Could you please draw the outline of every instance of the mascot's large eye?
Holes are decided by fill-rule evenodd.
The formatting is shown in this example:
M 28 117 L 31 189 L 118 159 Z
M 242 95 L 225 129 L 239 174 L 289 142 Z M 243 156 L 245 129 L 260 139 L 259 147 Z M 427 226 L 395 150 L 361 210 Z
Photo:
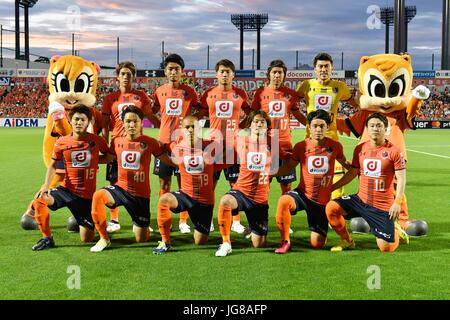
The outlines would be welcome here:
M 374 96 L 382 98 L 385 98 L 386 94 L 386 89 L 384 83 L 376 76 L 371 74 L 370 79 L 368 85 L 368 92 L 369 96 Z
M 52 84 L 56 91 L 57 92 L 69 92 L 70 90 L 70 85 L 69 81 L 66 77 L 62 72 L 58 72 L 53 78 Z
M 404 79 L 404 75 L 403 74 L 399 76 L 392 81 L 389 87 L 389 97 L 403 96 L 405 89 L 406 84 Z
M 88 93 L 90 88 L 92 84 L 91 76 L 86 73 L 81 73 L 77 78 L 75 82 L 75 86 L 74 91 L 77 92 Z

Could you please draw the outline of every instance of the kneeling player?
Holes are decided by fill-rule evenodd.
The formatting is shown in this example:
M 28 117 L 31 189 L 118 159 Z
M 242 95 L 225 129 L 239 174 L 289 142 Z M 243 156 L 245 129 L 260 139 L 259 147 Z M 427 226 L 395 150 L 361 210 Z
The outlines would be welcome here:
M 204 140 L 199 137 L 199 133 L 200 129 L 197 118 L 193 116 L 187 116 L 182 121 L 182 128 L 183 134 L 181 140 L 170 144 L 170 150 L 180 170 L 181 184 L 180 190 L 176 192 L 171 192 L 161 195 L 158 205 L 158 225 L 162 238 L 157 248 L 152 251 L 156 254 L 162 254 L 166 252 L 171 248 L 170 229 L 172 222 L 170 211 L 177 213 L 187 211 L 195 229 L 194 234 L 194 240 L 197 245 L 207 243 L 209 234 L 215 199 L 214 198 L 213 177 L 215 172 L 223 169 L 224 165 L 219 165 L 214 163 L 214 152 L 223 150 L 218 150 L 219 143 Z
M 275 252 L 281 254 L 291 251 L 290 236 L 291 216 L 302 210 L 306 211 L 310 231 L 311 229 L 310 241 L 312 248 L 322 248 L 326 243 L 328 228 L 328 222 L 324 207 L 330 199 L 332 191 L 332 183 L 335 165 L 335 160 L 339 161 L 343 166 L 347 167 L 342 145 L 338 142 L 326 137 L 325 135 L 331 123 L 330 115 L 326 111 L 319 109 L 308 114 L 307 118 L 310 130 L 310 137 L 296 144 L 291 157 L 285 166 L 280 168 L 278 175 L 282 175 L 293 170 L 300 162 L 301 166 L 300 183 L 297 188 L 282 195 L 278 202 L 276 221 L 282 240 Z
M 271 124 L 270 118 L 264 111 L 259 110 L 255 111 L 251 111 L 248 117 L 250 125 L 250 136 L 240 138 L 236 144 L 237 153 L 240 163 L 240 172 L 238 180 L 231 190 L 221 198 L 218 215 L 219 226 L 223 241 L 219 248 L 215 254 L 217 256 L 228 256 L 232 251 L 230 236 L 230 229 L 232 218 L 232 214 L 235 215 L 240 211 L 245 211 L 250 228 L 252 242 L 254 247 L 262 247 L 266 245 L 266 241 L 268 228 L 268 196 L 270 185 L 269 180 L 272 162 L 270 148 L 267 138 L 267 132 L 270 128 Z
M 359 189 L 358 194 L 341 197 L 329 202 L 326 207 L 326 214 L 331 225 L 341 238 L 341 242 L 336 246 L 332 247 L 330 251 L 341 251 L 345 249 L 353 249 L 355 244 L 347 230 L 344 218 L 363 217 L 368 223 L 372 232 L 376 237 L 377 245 L 382 252 L 390 252 L 395 251 L 399 243 L 400 226 L 393 222 L 398 219 L 404 194 L 406 176 L 405 161 L 399 149 L 395 147 L 392 143 L 385 139 L 385 134 L 388 126 L 388 122 L 385 116 L 379 113 L 374 113 L 367 118 L 365 125 L 367 126 L 369 140 L 358 145 L 354 151 L 351 169 L 345 174 L 343 178 L 333 185 L 334 190 L 350 182 L 359 174 Z M 397 179 L 397 186 L 394 200 L 394 175 Z
M 170 159 L 162 150 L 158 142 L 154 139 L 142 134 L 142 121 L 144 117 L 143 111 L 134 105 L 129 105 L 122 110 L 122 120 L 124 125 L 126 136 L 117 137 L 111 142 L 110 153 L 116 155 L 118 163 L 118 179 L 116 183 L 99 190 L 94 193 L 92 206 L 92 217 L 96 228 L 100 235 L 100 239 L 95 246 L 90 249 L 91 252 L 101 252 L 111 244 L 107 229 L 105 205 L 112 208 L 124 205 L 133 220 L 133 229 L 135 236 L 137 242 L 146 242 L 149 238 L 150 208 L 150 195 L 149 168 L 152 154 L 163 161 L 171 163 Z
M 35 210 L 35 217 L 43 236 L 32 248 L 36 251 L 54 247 L 55 245 L 50 229 L 48 208 L 54 211 L 67 206 L 80 226 L 80 241 L 85 242 L 91 242 L 95 234 L 94 225 L 90 214 L 91 210 L 92 197 L 95 191 L 96 183 L 96 177 L 100 152 L 107 154 L 108 148 L 106 141 L 96 135 L 86 132 L 92 117 L 90 108 L 83 106 L 75 106 L 69 113 L 69 119 L 73 130 L 72 134 L 62 137 L 57 140 L 54 148 L 51 162 L 46 174 L 45 181 L 32 204 Z M 55 174 L 58 160 L 63 160 L 65 165 L 65 177 L 61 185 L 54 189 L 49 190 L 50 184 Z

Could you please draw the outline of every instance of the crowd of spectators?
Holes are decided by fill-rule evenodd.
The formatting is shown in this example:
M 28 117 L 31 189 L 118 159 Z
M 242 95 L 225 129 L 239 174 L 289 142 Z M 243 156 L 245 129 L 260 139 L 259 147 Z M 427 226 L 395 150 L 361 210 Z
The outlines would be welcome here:
M 48 96 L 48 89 L 46 84 L 17 84 L 10 87 L 4 86 L 0 86 L 0 118 L 13 117 L 40 118 L 44 118 L 47 116 Z M 429 99 L 425 101 L 420 112 L 418 119 L 427 120 L 450 120 L 450 91 L 446 88 L 442 91 L 434 90 Z M 115 83 L 112 78 L 111 81 L 99 84 L 97 91 L 97 98 L 96 107 L 100 110 L 106 95 L 115 90 Z M 344 102 L 340 105 L 338 117 L 349 117 L 358 110 Z M 155 90 L 161 83 L 150 82 L 146 84 L 138 84 L 137 87 L 146 91 L 151 98 Z M 206 86 L 201 83 L 193 82 L 191 78 L 188 84 L 194 87 L 198 93 L 200 97 L 207 88 Z M 249 91 L 248 94 L 250 101 L 253 99 L 254 91 Z M 305 107 L 302 103 L 302 110 L 305 111 Z

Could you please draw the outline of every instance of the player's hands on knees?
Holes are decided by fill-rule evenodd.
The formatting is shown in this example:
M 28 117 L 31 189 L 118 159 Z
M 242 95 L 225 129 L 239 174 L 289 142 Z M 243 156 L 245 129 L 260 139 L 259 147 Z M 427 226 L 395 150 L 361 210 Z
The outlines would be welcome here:
M 391 207 L 389 211 L 390 220 L 395 221 L 398 219 L 401 210 L 401 206 L 398 204 L 394 203 Z
M 44 186 L 36 193 L 35 198 L 36 199 L 40 197 L 47 198 L 48 196 L 48 194 L 49 188 Z

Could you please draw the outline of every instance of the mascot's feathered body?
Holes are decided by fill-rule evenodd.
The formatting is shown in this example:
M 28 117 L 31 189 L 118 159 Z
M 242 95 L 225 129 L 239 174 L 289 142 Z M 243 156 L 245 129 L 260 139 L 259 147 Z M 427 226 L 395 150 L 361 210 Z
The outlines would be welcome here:
M 387 139 L 400 149 L 405 159 L 407 159 L 407 155 L 405 143 L 404 132 L 407 129 L 414 129 L 413 120 L 419 113 L 423 100 L 428 98 L 430 91 L 425 86 L 419 86 L 412 90 L 413 71 L 410 56 L 406 54 L 402 55 L 390 54 L 379 54 L 371 56 L 365 56 L 361 58 L 358 73 L 358 81 L 360 94 L 360 110 L 349 118 L 345 119 L 338 119 L 338 131 L 350 135 L 351 131 L 356 137 L 360 137 L 362 142 L 367 140 L 367 131 L 365 126 L 365 122 L 368 116 L 374 112 L 379 112 L 383 114 L 387 117 L 389 124 L 387 132 Z M 411 223 L 408 219 L 408 211 L 405 198 L 402 204 L 402 211 L 400 215 L 399 223 L 406 231 Z
M 99 133 L 101 129 L 101 113 L 95 109 L 97 83 L 100 70 L 99 66 L 94 62 L 87 61 L 77 56 L 56 56 L 51 58 L 48 75 L 49 97 L 49 110 L 43 140 L 43 160 L 46 167 L 49 166 L 54 145 L 58 138 L 70 134 L 72 130 L 68 117 L 68 114 L 71 108 L 78 105 L 84 105 L 92 108 L 93 117 L 90 125 L 88 131 L 92 133 Z M 21 222 L 24 229 L 36 229 L 37 226 L 34 220 L 31 204 L 22 218 Z M 58 186 L 64 178 L 64 167 L 58 166 L 57 172 L 51 184 L 51 188 Z

